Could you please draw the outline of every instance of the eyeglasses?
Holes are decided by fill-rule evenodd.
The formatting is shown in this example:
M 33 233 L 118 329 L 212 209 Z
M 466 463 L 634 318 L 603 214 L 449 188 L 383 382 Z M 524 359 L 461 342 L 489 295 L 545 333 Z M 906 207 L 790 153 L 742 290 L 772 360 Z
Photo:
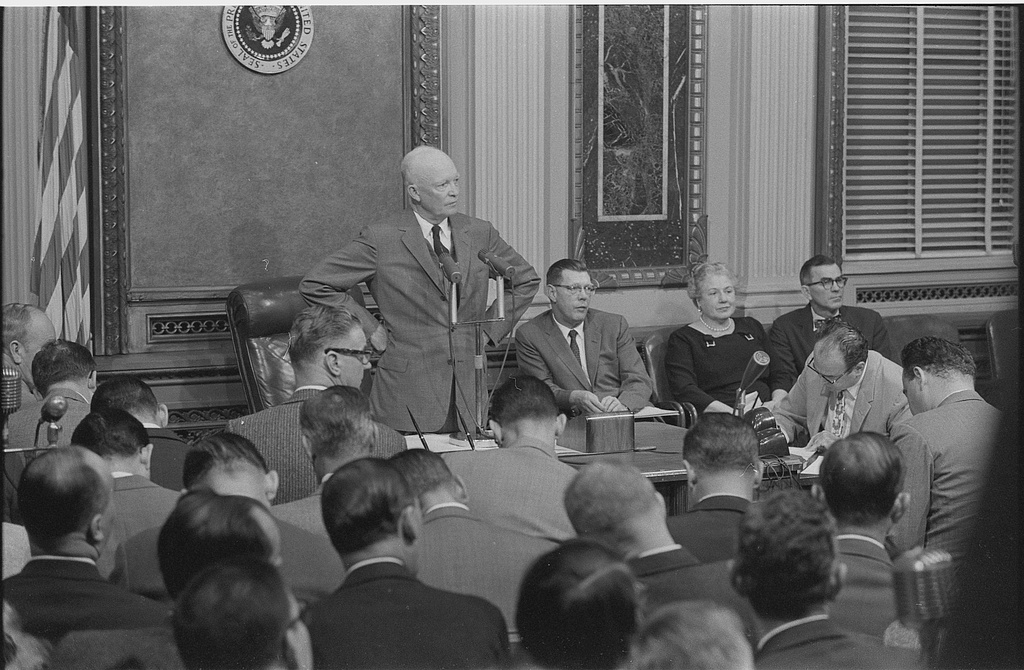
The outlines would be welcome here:
M 556 286 L 566 290 L 573 295 L 580 295 L 583 291 L 589 296 L 594 294 L 598 288 L 598 285 L 594 284 L 582 285 L 578 284 L 570 285 L 563 285 L 553 284 L 550 286 Z
M 332 352 L 358 359 L 364 365 L 368 363 L 373 352 L 372 348 L 367 348 L 362 350 L 358 350 L 343 348 L 329 347 L 324 350 L 324 354 Z
M 807 367 L 817 374 L 826 382 L 831 385 L 835 384 L 843 377 L 852 371 L 860 363 L 856 363 L 845 370 L 842 374 L 833 377 L 825 375 L 816 369 L 813 364 L 813 359 L 807 363 Z
M 804 284 L 804 286 L 810 287 L 819 285 L 826 290 L 831 290 L 834 284 L 840 288 L 844 288 L 848 281 L 848 277 L 844 275 L 834 278 L 823 278 L 816 282 Z

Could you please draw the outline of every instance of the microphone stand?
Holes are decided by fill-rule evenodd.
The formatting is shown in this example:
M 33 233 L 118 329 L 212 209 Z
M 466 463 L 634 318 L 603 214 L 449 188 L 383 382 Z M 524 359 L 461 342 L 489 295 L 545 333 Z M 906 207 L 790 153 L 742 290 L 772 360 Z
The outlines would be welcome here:
M 468 321 L 458 321 L 455 304 L 454 289 L 449 296 L 449 304 L 450 325 L 452 332 L 459 326 L 474 326 L 474 368 L 476 392 L 475 397 L 475 414 L 477 434 L 483 437 L 489 437 L 488 431 L 485 430 L 487 405 L 487 394 L 483 328 L 484 324 L 501 322 L 506 319 L 505 310 L 505 278 L 499 274 L 495 279 L 497 283 L 497 298 L 496 302 L 498 310 L 497 318 Z M 451 288 L 456 289 L 454 283 Z

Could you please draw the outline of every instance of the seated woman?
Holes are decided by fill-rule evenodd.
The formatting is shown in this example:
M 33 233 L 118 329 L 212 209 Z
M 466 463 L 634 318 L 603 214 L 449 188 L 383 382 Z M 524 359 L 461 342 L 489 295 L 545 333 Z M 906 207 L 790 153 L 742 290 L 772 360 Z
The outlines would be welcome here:
M 666 372 L 674 401 L 692 403 L 699 412 L 732 412 L 736 393 L 745 369 L 753 354 L 760 349 L 773 358 L 767 371 L 746 392 L 756 392 L 762 403 L 774 403 L 786 395 L 787 390 L 778 385 L 777 365 L 764 328 L 756 319 L 749 317 L 734 317 L 736 296 L 734 276 L 723 263 L 701 263 L 693 269 L 688 291 L 700 314 L 699 319 L 675 331 L 669 338 L 665 361 Z

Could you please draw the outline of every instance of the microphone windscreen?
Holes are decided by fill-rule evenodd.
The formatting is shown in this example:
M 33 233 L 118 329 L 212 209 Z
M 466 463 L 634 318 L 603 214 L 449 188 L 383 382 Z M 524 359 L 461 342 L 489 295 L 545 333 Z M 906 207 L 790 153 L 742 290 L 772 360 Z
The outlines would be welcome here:
M 489 254 L 486 250 L 481 250 L 478 254 L 478 258 L 486 264 L 497 274 L 509 279 L 513 277 L 515 271 L 515 267 L 493 254 Z
M 748 389 L 750 385 L 756 381 L 768 366 L 770 362 L 770 358 L 768 354 L 762 350 L 759 350 L 754 352 L 743 374 L 740 386 L 744 391 Z
M 4 366 L 2 370 L 2 385 L 0 385 L 0 412 L 5 416 L 12 414 L 20 409 L 22 400 L 21 396 L 22 386 L 19 369 Z
M 45 400 L 41 409 L 41 420 L 48 422 L 58 422 L 66 414 L 68 407 L 68 403 L 65 397 L 60 395 L 52 395 Z
M 451 283 L 456 284 L 460 283 L 462 278 L 462 273 L 459 265 L 450 254 L 445 253 L 440 255 L 438 259 L 440 263 L 445 276 Z
M 953 564 L 951 555 L 948 551 L 934 549 L 928 550 L 918 547 L 905 553 L 894 561 L 893 574 L 893 582 L 898 618 L 906 626 L 919 627 L 925 623 L 941 619 L 949 613 L 953 594 Z

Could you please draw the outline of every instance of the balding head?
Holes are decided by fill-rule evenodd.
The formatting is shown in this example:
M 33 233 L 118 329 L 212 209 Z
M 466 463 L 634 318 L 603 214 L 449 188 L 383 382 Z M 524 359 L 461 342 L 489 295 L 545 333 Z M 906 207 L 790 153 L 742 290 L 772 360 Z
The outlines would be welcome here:
M 427 146 L 421 146 L 412 150 L 403 158 L 401 169 L 406 191 L 410 198 L 414 210 L 428 222 L 436 225 L 457 212 L 459 189 L 459 173 L 450 157 L 438 149 Z
M 620 463 L 598 460 L 587 465 L 578 472 L 564 493 L 564 503 L 567 514 L 578 536 L 598 539 L 618 548 L 625 554 L 641 550 L 640 544 L 648 542 L 652 533 L 665 530 L 665 510 L 663 501 L 649 480 L 635 467 Z
M 37 307 L 21 303 L 11 303 L 4 306 L 2 311 L 3 329 L 3 352 L 5 365 L 18 368 L 22 377 L 34 388 L 31 368 L 33 359 L 42 346 L 56 339 L 56 334 L 53 324 L 43 311 Z

